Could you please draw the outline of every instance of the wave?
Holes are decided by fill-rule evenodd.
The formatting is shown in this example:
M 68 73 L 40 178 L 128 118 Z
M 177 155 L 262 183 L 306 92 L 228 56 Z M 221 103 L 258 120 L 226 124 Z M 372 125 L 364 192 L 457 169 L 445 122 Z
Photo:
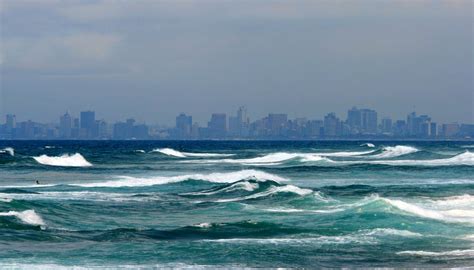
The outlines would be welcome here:
M 461 165 L 474 166 L 474 153 L 467 151 L 466 152 L 455 156 L 450 158 L 441 159 L 423 160 L 395 160 L 373 161 L 367 161 L 364 163 L 377 164 L 387 165 L 412 166 L 450 166 Z
M 46 149 L 53 149 L 57 147 L 53 146 L 50 146 L 48 145 L 43 147 Z
M 292 185 L 285 185 L 281 186 L 272 186 L 269 188 L 263 191 L 249 195 L 241 197 L 225 199 L 220 199 L 215 202 L 231 202 L 247 200 L 256 199 L 269 196 L 274 195 L 278 193 L 292 193 L 301 196 L 305 196 L 310 194 L 314 192 L 313 191 L 309 189 L 300 188 L 296 186 Z
M 14 156 L 15 155 L 14 150 L 14 149 L 10 147 L 7 147 L 5 148 L 1 150 L 0 149 L 0 153 L 7 153 L 11 156 Z
M 230 154 L 210 153 L 198 153 L 182 152 L 169 148 L 161 148 L 159 149 L 155 149 L 151 152 L 157 152 L 170 156 L 182 158 L 191 157 L 223 157 L 232 156 L 235 154 Z
M 232 183 L 247 179 L 254 179 L 258 181 L 266 181 L 268 180 L 278 182 L 287 181 L 289 180 L 279 176 L 261 171 L 253 170 L 244 170 L 240 171 L 223 173 L 199 174 L 193 174 L 165 177 L 167 176 L 161 176 L 149 178 L 139 178 L 126 176 L 122 176 L 119 180 L 108 181 L 104 182 L 80 184 L 74 184 L 75 186 L 90 187 L 134 187 L 158 185 L 181 182 L 191 180 L 197 180 L 218 183 Z
M 391 199 L 385 198 L 381 198 L 381 200 L 398 209 L 416 216 L 448 222 L 474 223 L 474 210 L 464 209 L 454 209 L 444 210 L 434 209 L 430 209 L 410 203 L 400 200 Z
M 46 224 L 45 223 L 41 217 L 33 210 L 27 210 L 20 212 L 16 211 L 0 212 L 0 216 L 13 216 L 19 219 L 23 222 L 30 225 L 36 225 L 43 226 Z
M 370 148 L 374 148 L 376 146 L 374 144 L 370 143 L 365 143 L 360 145 L 361 146 L 365 146 Z
M 398 145 L 396 146 L 390 146 L 382 148 L 382 152 L 379 154 L 371 156 L 371 158 L 381 158 L 379 159 L 386 158 L 392 158 L 417 152 L 419 151 L 417 148 L 409 146 Z
M 264 156 L 252 158 L 240 159 L 233 159 L 211 160 L 207 160 L 204 162 L 215 163 L 237 163 L 245 165 L 252 165 L 256 166 L 265 165 L 278 165 L 283 162 L 295 159 L 300 159 L 303 161 L 330 161 L 330 160 L 317 154 L 307 153 L 294 153 L 278 152 L 274 153 L 268 154 Z
M 304 244 L 319 245 L 338 244 L 336 245 L 347 244 L 351 244 L 355 243 L 360 244 L 375 244 L 378 242 L 378 238 L 389 237 L 405 237 L 410 238 L 423 236 L 421 234 L 405 230 L 400 230 L 389 228 L 378 228 L 371 230 L 364 230 L 356 232 L 352 234 L 329 236 L 307 236 L 303 238 L 294 237 L 278 238 L 239 238 L 217 239 L 207 239 L 202 241 L 209 242 L 229 243 L 246 244 L 262 244 L 285 245 L 290 245 L 294 244 L 299 245 Z M 205 228 L 209 228 L 213 225 L 209 227 L 203 227 Z
M 466 256 L 470 257 L 474 256 L 474 249 L 468 249 L 464 250 L 455 250 L 438 252 L 426 251 L 405 251 L 397 252 L 396 254 L 400 255 L 404 255 L 425 256 Z
M 140 153 L 146 153 L 145 150 L 138 149 L 140 150 L 136 150 L 133 152 Z
M 63 156 L 51 157 L 46 155 L 42 155 L 37 157 L 32 157 L 39 163 L 45 165 L 53 166 L 72 167 L 88 167 L 93 165 L 87 161 L 81 154 L 77 153 L 73 155 L 64 154 Z

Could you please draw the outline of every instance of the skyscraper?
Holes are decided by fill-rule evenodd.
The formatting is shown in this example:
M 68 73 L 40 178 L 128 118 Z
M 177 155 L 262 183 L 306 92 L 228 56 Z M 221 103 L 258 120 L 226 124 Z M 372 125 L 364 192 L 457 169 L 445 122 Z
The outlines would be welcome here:
M 225 113 L 213 113 L 211 117 L 211 119 L 208 123 L 208 128 L 209 136 L 215 138 L 222 138 L 226 136 L 227 130 L 227 117 Z
M 179 138 L 186 138 L 190 136 L 191 135 L 192 125 L 192 116 L 187 116 L 186 114 L 182 113 L 176 117 L 176 136 Z
M 96 124 L 95 116 L 95 112 L 93 111 L 85 111 L 80 113 L 80 126 L 81 130 L 80 133 L 81 137 L 90 138 L 91 138 Z
M 268 127 L 270 135 L 275 136 L 279 136 L 283 135 L 283 132 L 286 128 L 288 120 L 288 118 L 287 114 L 278 114 L 272 113 L 268 115 Z
M 60 117 L 59 132 L 59 136 L 62 138 L 67 139 L 71 137 L 72 133 L 72 119 L 70 115 L 66 112 L 65 114 Z
M 375 134 L 377 131 L 377 125 L 378 121 L 377 117 L 377 113 L 375 110 L 369 109 L 362 109 L 360 110 L 361 118 L 361 122 L 362 130 L 364 133 Z
M 328 113 L 324 118 L 324 135 L 327 137 L 335 137 L 340 135 L 341 133 L 341 121 L 336 117 L 335 113 Z

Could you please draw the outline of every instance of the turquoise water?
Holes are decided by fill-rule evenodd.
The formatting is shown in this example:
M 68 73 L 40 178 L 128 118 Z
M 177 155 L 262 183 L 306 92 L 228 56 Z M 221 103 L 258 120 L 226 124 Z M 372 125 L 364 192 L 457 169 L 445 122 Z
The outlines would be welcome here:
M 74 266 L 119 268 L 124 267 L 236 268 L 243 267 L 458 267 L 474 265 L 474 152 L 474 142 L 373 142 L 373 146 L 365 142 L 36 142 L 14 142 L 2 141 L 0 149 L 0 268 L 66 268 Z

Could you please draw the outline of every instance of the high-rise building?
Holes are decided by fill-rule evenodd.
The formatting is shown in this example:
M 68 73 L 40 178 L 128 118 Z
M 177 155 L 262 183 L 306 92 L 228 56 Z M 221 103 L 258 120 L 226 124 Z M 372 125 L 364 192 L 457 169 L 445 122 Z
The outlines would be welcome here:
M 80 129 L 81 127 L 80 136 L 83 137 L 88 138 L 92 138 L 93 136 L 94 130 L 96 127 L 95 111 L 84 111 L 80 113 Z
M 65 114 L 60 117 L 59 132 L 59 136 L 64 139 L 66 139 L 71 138 L 72 132 L 72 127 L 73 123 L 72 122 L 72 118 L 67 111 Z
M 272 113 L 268 115 L 268 128 L 270 135 L 275 136 L 280 136 L 284 135 L 284 132 L 287 126 L 288 118 L 287 114 L 278 114 Z
M 348 125 L 352 134 L 356 134 L 360 133 L 361 129 L 362 121 L 361 111 L 355 107 L 354 107 L 347 111 L 347 118 L 346 122 Z
M 16 127 L 16 116 L 12 114 L 7 114 L 6 117 L 6 121 L 5 128 L 7 133 L 11 133 Z
M 187 116 L 186 114 L 182 113 L 176 117 L 176 136 L 179 138 L 186 138 L 190 136 L 191 135 L 192 127 L 192 116 Z
M 377 126 L 378 122 L 377 117 L 377 113 L 375 110 L 367 109 L 362 109 L 361 111 L 360 109 L 361 117 L 361 121 L 362 131 L 365 133 L 373 134 L 377 133 Z
M 342 128 L 341 121 L 337 117 L 335 113 L 328 113 L 324 118 L 324 136 L 329 137 L 336 137 L 341 135 Z
M 227 117 L 225 113 L 213 113 L 211 117 L 211 119 L 208 123 L 208 132 L 210 137 L 217 138 L 222 138 L 226 136 L 227 130 Z
M 392 119 L 390 118 L 383 118 L 381 124 L 381 131 L 386 134 L 391 134 L 392 132 Z

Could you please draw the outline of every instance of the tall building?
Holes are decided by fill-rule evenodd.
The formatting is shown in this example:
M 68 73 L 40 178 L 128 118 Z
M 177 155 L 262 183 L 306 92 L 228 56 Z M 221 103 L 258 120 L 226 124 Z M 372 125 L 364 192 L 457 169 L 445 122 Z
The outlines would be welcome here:
M 6 117 L 6 121 L 5 128 L 7 133 L 11 133 L 16 127 L 16 116 L 12 114 L 7 114 Z
M 381 131 L 386 134 L 391 134 L 392 132 L 392 119 L 390 118 L 383 118 L 381 124 Z
M 377 113 L 375 110 L 367 109 L 362 109 L 361 111 L 360 109 L 361 119 L 361 124 L 363 133 L 366 133 L 373 134 L 377 133 L 377 123 L 378 125 Z
M 347 118 L 346 122 L 348 125 L 352 134 L 356 134 L 360 133 L 361 129 L 362 121 L 361 111 L 356 107 L 352 107 L 354 108 L 349 109 L 347 113 Z
M 211 117 L 211 119 L 208 123 L 208 132 L 210 137 L 215 138 L 223 138 L 226 136 L 227 130 L 227 117 L 225 113 L 213 113 Z
M 72 117 L 68 114 L 70 113 L 66 113 L 60 117 L 59 132 L 59 136 L 64 139 L 66 139 L 71 138 L 72 132 L 72 124 L 73 126 Z
M 96 127 L 95 111 L 84 111 L 80 113 L 80 126 L 81 130 L 80 132 L 80 136 L 86 138 L 92 138 L 93 136 L 94 130 Z
M 335 113 L 328 113 L 324 118 L 324 136 L 329 137 L 336 137 L 341 135 L 342 127 L 341 121 L 337 118 Z
M 269 134 L 272 136 L 280 136 L 284 135 L 284 132 L 287 126 L 288 118 L 287 114 L 278 114 L 272 113 L 268 115 L 268 126 Z
M 228 134 L 231 136 L 235 136 L 242 137 L 248 136 L 249 122 L 249 120 L 247 116 L 247 111 L 245 107 L 241 105 L 238 110 L 236 116 L 233 116 L 229 117 L 229 121 Z
M 190 136 L 191 135 L 192 127 L 192 116 L 187 116 L 186 114 L 182 113 L 176 117 L 176 136 L 179 138 L 186 138 Z

